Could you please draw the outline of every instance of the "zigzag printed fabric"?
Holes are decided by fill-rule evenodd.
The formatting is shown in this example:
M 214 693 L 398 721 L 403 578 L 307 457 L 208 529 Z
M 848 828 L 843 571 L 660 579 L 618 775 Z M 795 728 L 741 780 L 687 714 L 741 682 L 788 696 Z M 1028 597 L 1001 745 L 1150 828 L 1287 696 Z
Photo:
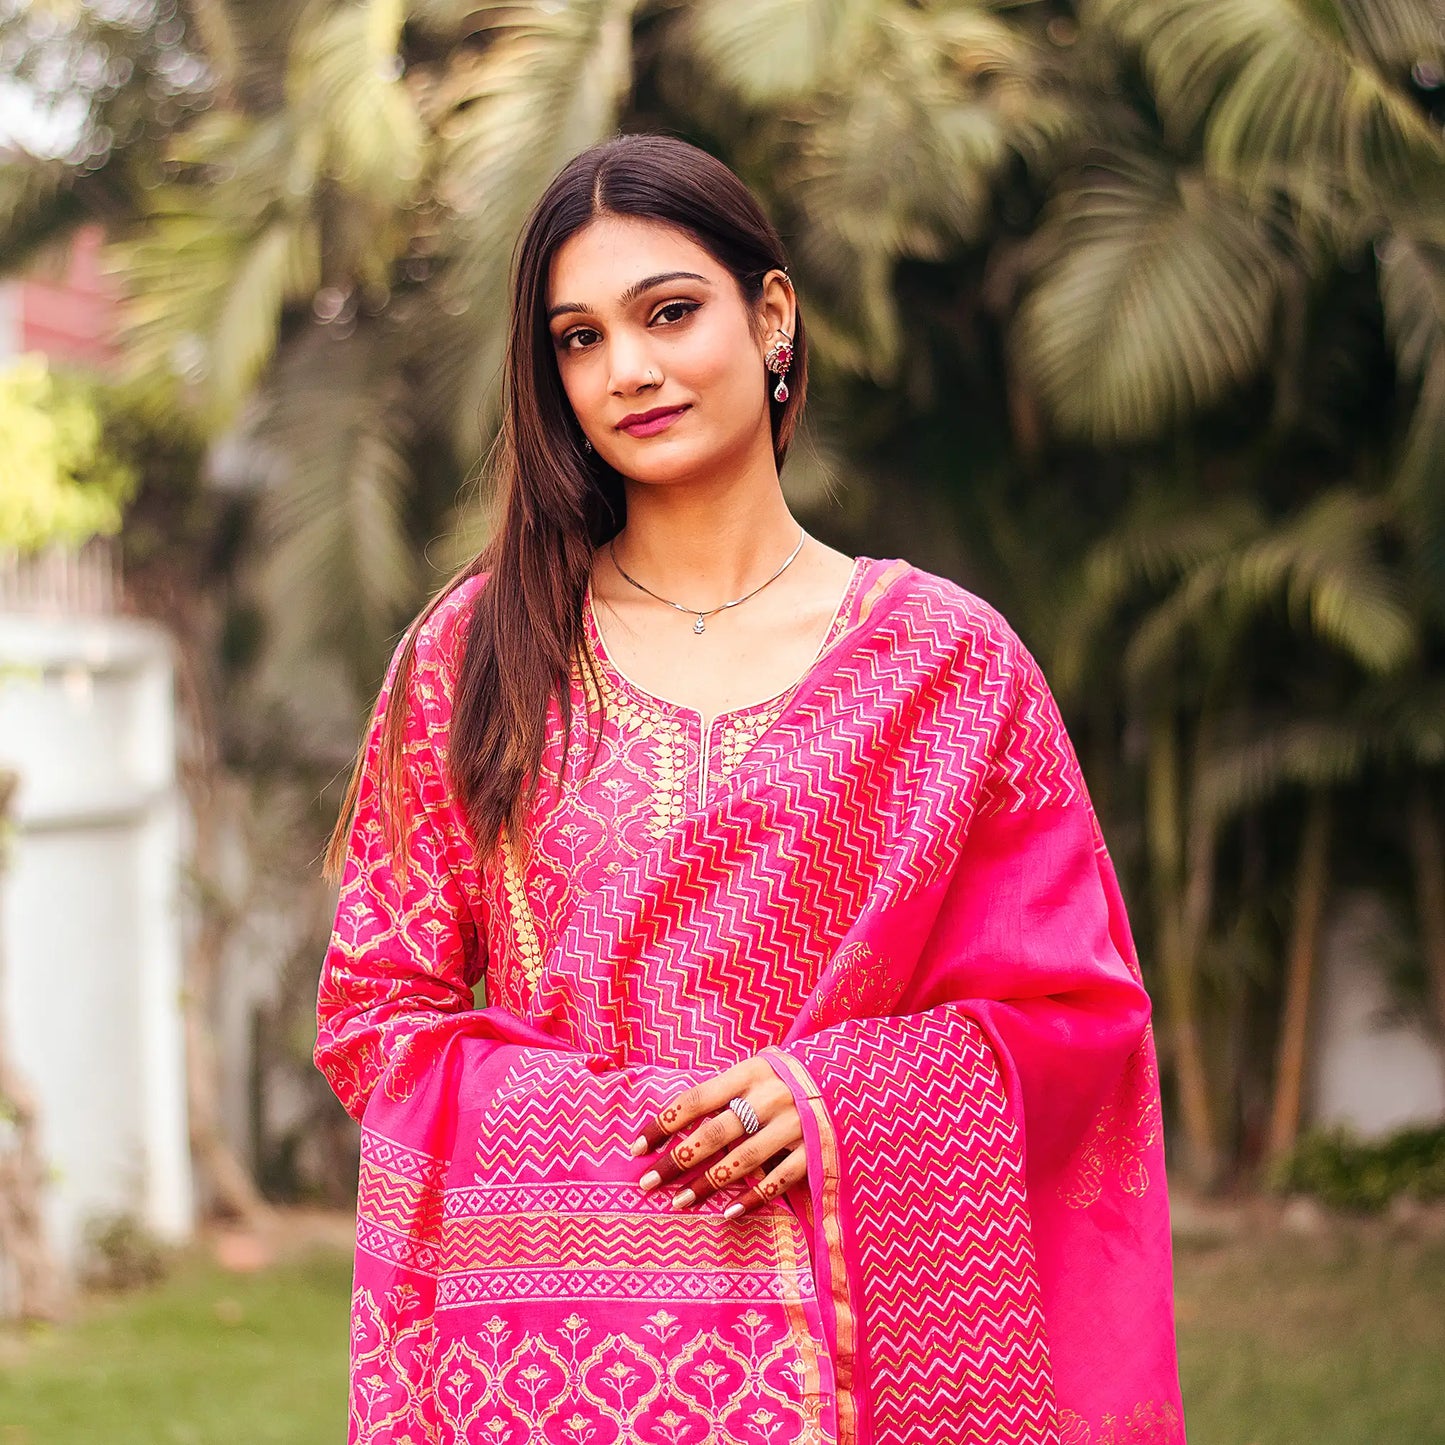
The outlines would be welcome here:
M 461 582 L 416 628 L 416 662 L 406 690 L 404 854 L 393 859 L 383 833 L 377 756 L 402 648 L 394 655 L 362 752 L 361 794 L 318 997 L 317 1063 L 362 1129 L 348 1440 L 357 1445 L 1184 1445 L 1173 1319 L 1168 1206 L 1150 1009 L 1113 867 L 1070 742 L 1039 667 L 1000 613 L 972 592 L 900 560 L 859 557 L 817 656 L 802 677 L 778 696 L 710 718 L 639 688 L 612 660 L 588 593 L 568 726 L 554 701 L 524 857 L 504 847 L 484 863 L 446 776 L 448 726 L 469 607 L 487 574 Z M 757 1175 L 678 1212 L 667 1188 L 644 1193 L 627 1144 L 682 1089 L 759 1054 L 792 1091 L 806 1135 L 807 1182 L 731 1221 L 722 1211 Z M 580 767 L 596 727 L 602 739 L 591 769 Z

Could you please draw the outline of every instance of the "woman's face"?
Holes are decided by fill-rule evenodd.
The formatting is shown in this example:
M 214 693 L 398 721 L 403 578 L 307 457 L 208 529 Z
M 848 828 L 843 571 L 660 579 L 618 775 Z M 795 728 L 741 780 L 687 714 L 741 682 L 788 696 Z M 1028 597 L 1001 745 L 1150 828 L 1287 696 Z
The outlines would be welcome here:
M 776 338 L 778 324 L 793 334 L 793 298 L 782 271 L 771 271 L 764 280 L 763 303 L 767 331 L 761 334 L 730 273 L 686 234 L 664 223 L 602 215 L 568 238 L 551 260 L 546 296 L 549 330 L 563 388 L 580 425 L 601 458 L 626 477 L 652 483 L 685 479 L 749 457 L 761 443 L 772 456 L 764 353 Z M 664 408 L 677 410 L 657 422 L 622 428 L 624 420 Z

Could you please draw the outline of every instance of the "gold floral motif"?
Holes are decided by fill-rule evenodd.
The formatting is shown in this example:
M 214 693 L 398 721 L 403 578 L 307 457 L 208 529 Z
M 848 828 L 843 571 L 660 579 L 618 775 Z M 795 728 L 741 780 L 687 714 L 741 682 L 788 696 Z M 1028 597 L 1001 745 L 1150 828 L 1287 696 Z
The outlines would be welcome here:
M 514 942 L 520 955 L 529 985 L 534 988 L 541 977 L 544 955 L 537 933 L 535 918 L 509 838 L 504 830 L 502 837 L 503 870 Z
M 1181 1445 L 1183 1433 L 1178 1413 L 1170 1403 L 1155 1401 L 1144 1401 L 1129 1407 L 1120 1415 L 1104 1414 L 1096 1431 L 1077 1413 L 1067 1409 L 1060 1411 L 1060 1445 Z
M 682 725 L 675 720 L 659 717 L 652 722 L 654 743 L 651 751 L 653 762 L 650 832 L 655 839 L 661 837 L 683 817 L 686 807 L 686 756 Z
M 731 714 L 724 716 L 720 732 L 719 760 L 722 778 L 727 778 L 740 766 L 749 751 L 782 713 L 784 707 L 780 705 L 755 713 Z
M 659 1442 L 745 1441 L 757 1445 L 826 1445 L 822 1399 L 792 1334 L 748 1308 L 724 1327 L 684 1331 L 678 1316 L 660 1308 L 635 1333 L 610 1329 L 606 1310 L 595 1315 L 574 1311 L 550 1329 L 525 1330 L 495 1314 L 463 1336 L 446 1337 L 421 1310 L 415 1290 L 405 1284 L 389 1292 L 384 1306 L 364 1287 L 353 1296 L 352 1437 L 358 1445 L 403 1439 L 502 1442 L 615 1440 Z
M 650 739 L 648 781 L 650 788 L 648 833 L 653 839 L 660 838 L 681 819 L 686 810 L 687 758 L 684 723 L 658 706 L 650 705 L 617 686 L 607 665 L 589 645 L 599 689 L 574 665 L 573 677 L 582 677 L 586 704 L 590 713 L 599 707 L 613 720 L 625 747 L 637 738 Z
M 1148 1156 L 1161 1139 L 1162 1119 L 1151 1021 L 1128 1062 L 1118 1089 L 1099 1111 L 1089 1133 L 1077 1150 L 1059 1186 L 1060 1197 L 1070 1208 L 1086 1208 L 1101 1199 L 1107 1182 L 1138 1198 L 1147 1192 L 1152 1182 Z M 1121 1100 L 1133 1100 L 1132 1107 L 1121 1107 Z
M 856 940 L 840 948 L 830 962 L 817 989 L 815 1007 L 817 1020 L 824 1025 L 856 1017 L 870 1017 L 885 1013 L 901 991 L 904 980 L 896 976 L 887 958 L 879 956 L 867 941 Z

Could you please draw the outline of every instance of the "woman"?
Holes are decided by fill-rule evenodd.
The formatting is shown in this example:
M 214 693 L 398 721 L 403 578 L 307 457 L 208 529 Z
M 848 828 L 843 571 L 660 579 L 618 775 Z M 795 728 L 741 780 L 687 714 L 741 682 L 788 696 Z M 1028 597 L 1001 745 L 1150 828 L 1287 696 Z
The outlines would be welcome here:
M 1183 1441 L 1173 1336 L 1168 1218 L 1149 1007 L 1112 868 L 1069 741 L 1038 667 L 1003 618 L 978 596 L 896 558 L 845 557 L 792 520 L 777 480 L 807 389 L 807 336 L 778 237 L 736 176 L 677 139 L 617 137 L 577 155 L 538 201 L 518 243 L 497 470 L 504 504 L 495 541 L 425 609 L 393 656 L 327 860 L 342 889 L 321 983 L 316 1061 L 363 1130 L 350 1396 L 352 1441 L 702 1445 L 706 1442 L 1163 1442 Z

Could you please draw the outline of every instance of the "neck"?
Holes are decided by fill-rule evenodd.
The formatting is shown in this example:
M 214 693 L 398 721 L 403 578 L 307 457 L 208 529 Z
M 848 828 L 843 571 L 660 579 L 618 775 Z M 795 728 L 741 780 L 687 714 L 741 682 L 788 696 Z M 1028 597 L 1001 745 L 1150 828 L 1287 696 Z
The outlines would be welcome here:
M 633 577 L 661 596 L 701 607 L 717 605 L 738 596 L 768 579 L 787 559 L 799 542 L 800 526 L 787 507 L 770 453 L 766 469 L 752 468 L 724 480 L 685 481 L 661 484 L 627 482 L 627 524 L 614 540 L 616 561 Z

